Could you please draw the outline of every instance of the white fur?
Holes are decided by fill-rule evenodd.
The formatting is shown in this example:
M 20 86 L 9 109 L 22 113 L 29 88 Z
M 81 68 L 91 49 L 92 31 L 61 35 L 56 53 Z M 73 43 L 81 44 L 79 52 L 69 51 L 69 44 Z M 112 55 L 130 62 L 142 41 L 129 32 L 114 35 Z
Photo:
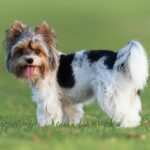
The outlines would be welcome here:
M 56 125 L 62 123 L 62 119 L 63 115 L 62 110 L 62 105 L 59 99 L 59 95 L 56 83 L 56 76 L 55 74 L 56 72 L 52 73 L 51 74 L 51 78 L 50 78 L 47 76 L 44 80 L 38 81 L 39 82 L 35 85 L 31 85 L 33 96 L 33 100 L 36 102 L 37 106 L 37 112 L 36 110 L 37 118 L 38 122 L 40 126 L 49 125 L 50 125 L 53 123 Z
M 148 76 L 148 67 L 147 58 L 143 48 L 139 42 L 135 41 L 131 41 L 129 44 L 118 52 L 117 59 L 112 70 L 107 69 L 107 68 L 104 64 L 106 57 L 103 57 L 94 63 L 91 64 L 87 58 L 84 54 L 84 51 L 78 52 L 76 54 L 72 64 L 75 80 L 75 85 L 71 88 L 61 88 L 58 84 L 56 78 L 56 74 L 57 70 L 48 74 L 44 80 L 39 80 L 37 84 L 32 86 L 33 97 L 35 102 L 37 103 L 37 118 L 39 125 L 43 126 L 52 124 L 54 121 L 54 124 L 68 123 L 71 124 L 79 124 L 80 120 L 83 115 L 82 107 L 84 103 L 92 99 L 96 99 L 96 100 L 100 106 L 114 122 L 120 125 L 120 127 L 135 127 L 139 125 L 141 118 L 139 114 L 141 110 L 141 102 L 140 98 L 137 93 L 138 90 L 143 88 L 146 83 Z M 121 64 L 124 63 L 125 71 L 121 69 Z
M 143 47 L 139 42 L 135 41 L 130 41 L 128 45 L 121 49 L 118 54 L 118 59 L 115 65 L 115 68 L 119 66 L 122 62 L 125 62 L 125 64 L 128 69 L 128 73 L 131 77 L 135 85 L 138 89 L 143 89 L 143 88 L 146 83 L 148 76 L 148 60 L 145 52 Z

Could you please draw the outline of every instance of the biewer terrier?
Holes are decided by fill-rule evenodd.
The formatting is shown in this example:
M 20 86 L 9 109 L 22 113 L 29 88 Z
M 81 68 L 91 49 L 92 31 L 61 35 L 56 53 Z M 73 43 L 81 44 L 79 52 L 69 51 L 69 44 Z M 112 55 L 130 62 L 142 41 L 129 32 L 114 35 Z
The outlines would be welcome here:
M 95 100 L 102 109 L 112 120 L 115 123 L 121 127 L 135 127 L 139 125 L 141 118 L 139 114 L 141 110 L 140 92 L 145 85 L 148 77 L 148 63 L 146 54 L 141 44 L 136 41 L 131 41 L 117 52 L 106 50 L 84 50 L 69 54 L 64 54 L 58 51 L 57 50 L 54 30 L 48 26 L 48 24 L 44 22 L 39 25 L 33 30 L 26 25 L 16 20 L 11 27 L 6 32 L 5 47 L 7 55 L 6 64 L 8 70 L 15 75 L 18 79 L 28 81 L 31 88 L 33 96 L 33 100 L 37 106 L 36 112 L 38 124 L 41 126 L 56 124 L 54 125 L 66 123 L 73 124 L 79 124 L 83 114 L 83 110 L 82 108 L 85 103 L 91 100 Z

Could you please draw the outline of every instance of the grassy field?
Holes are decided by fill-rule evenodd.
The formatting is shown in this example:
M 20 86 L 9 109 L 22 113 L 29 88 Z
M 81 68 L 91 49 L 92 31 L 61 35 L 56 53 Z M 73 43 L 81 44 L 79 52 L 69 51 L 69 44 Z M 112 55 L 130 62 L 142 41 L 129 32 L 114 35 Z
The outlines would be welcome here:
M 16 78 L 7 72 L 4 65 L 5 53 L 1 45 L 0 56 L 0 150 L 41 150 L 49 149 L 56 150 L 85 150 L 100 150 L 98 149 L 107 150 L 114 150 L 118 149 L 125 150 L 130 149 L 143 150 L 150 149 L 150 85 L 149 83 L 142 93 L 142 98 L 143 110 L 141 114 L 142 116 L 142 123 L 140 127 L 133 129 L 121 129 L 114 126 L 111 121 L 95 104 L 85 107 L 85 115 L 80 126 L 66 126 L 68 125 L 55 127 L 54 126 L 41 128 L 37 125 L 35 117 L 35 106 L 31 99 L 31 94 L 28 85 L 19 83 Z M 57 37 L 60 49 L 64 52 L 69 52 L 87 48 L 88 49 L 112 49 L 117 50 L 124 45 L 131 39 L 137 39 L 141 41 L 146 49 L 146 50 L 150 57 L 150 1 L 146 0 L 95 0 L 90 1 L 84 0 L 24 0 L 0 0 L 0 43 L 2 43 L 4 36 L 4 30 L 9 27 L 12 22 L 17 19 L 34 27 L 45 19 L 57 32 Z

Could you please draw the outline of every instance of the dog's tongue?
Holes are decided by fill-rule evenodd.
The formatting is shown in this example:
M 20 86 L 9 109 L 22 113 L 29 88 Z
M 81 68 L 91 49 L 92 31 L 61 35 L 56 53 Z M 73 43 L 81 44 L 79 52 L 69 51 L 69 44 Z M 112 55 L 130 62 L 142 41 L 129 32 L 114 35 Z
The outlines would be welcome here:
M 24 72 L 26 77 L 30 77 L 34 75 L 34 67 L 32 66 L 28 66 L 25 68 L 25 72 Z

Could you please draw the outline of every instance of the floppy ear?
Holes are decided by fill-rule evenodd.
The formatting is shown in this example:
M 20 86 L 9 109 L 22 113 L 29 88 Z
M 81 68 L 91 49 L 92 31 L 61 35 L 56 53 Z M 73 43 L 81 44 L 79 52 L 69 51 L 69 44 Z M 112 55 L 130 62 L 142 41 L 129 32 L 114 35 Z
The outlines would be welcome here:
M 56 40 L 56 35 L 54 29 L 50 28 L 48 24 L 44 21 L 44 22 L 39 25 L 35 28 L 35 32 L 38 34 L 41 34 L 46 42 L 47 42 L 49 48 L 52 49 L 50 48 L 54 49 L 52 48 L 56 49 L 56 42 L 55 38 Z
M 5 31 L 6 37 L 6 38 L 4 42 L 6 43 L 4 43 L 6 50 L 10 50 L 14 44 L 16 40 L 16 39 L 20 37 L 22 33 L 23 32 L 27 30 L 27 25 L 26 25 L 21 22 L 16 20 L 15 22 L 14 20 L 14 22 L 10 28 Z
M 54 29 L 50 28 L 48 24 L 45 22 L 42 23 L 35 28 L 35 32 L 38 34 L 42 35 L 43 38 L 46 42 L 48 46 L 49 50 L 49 55 L 50 65 L 51 69 L 55 69 L 58 63 L 57 49 L 56 46 L 56 35 Z

